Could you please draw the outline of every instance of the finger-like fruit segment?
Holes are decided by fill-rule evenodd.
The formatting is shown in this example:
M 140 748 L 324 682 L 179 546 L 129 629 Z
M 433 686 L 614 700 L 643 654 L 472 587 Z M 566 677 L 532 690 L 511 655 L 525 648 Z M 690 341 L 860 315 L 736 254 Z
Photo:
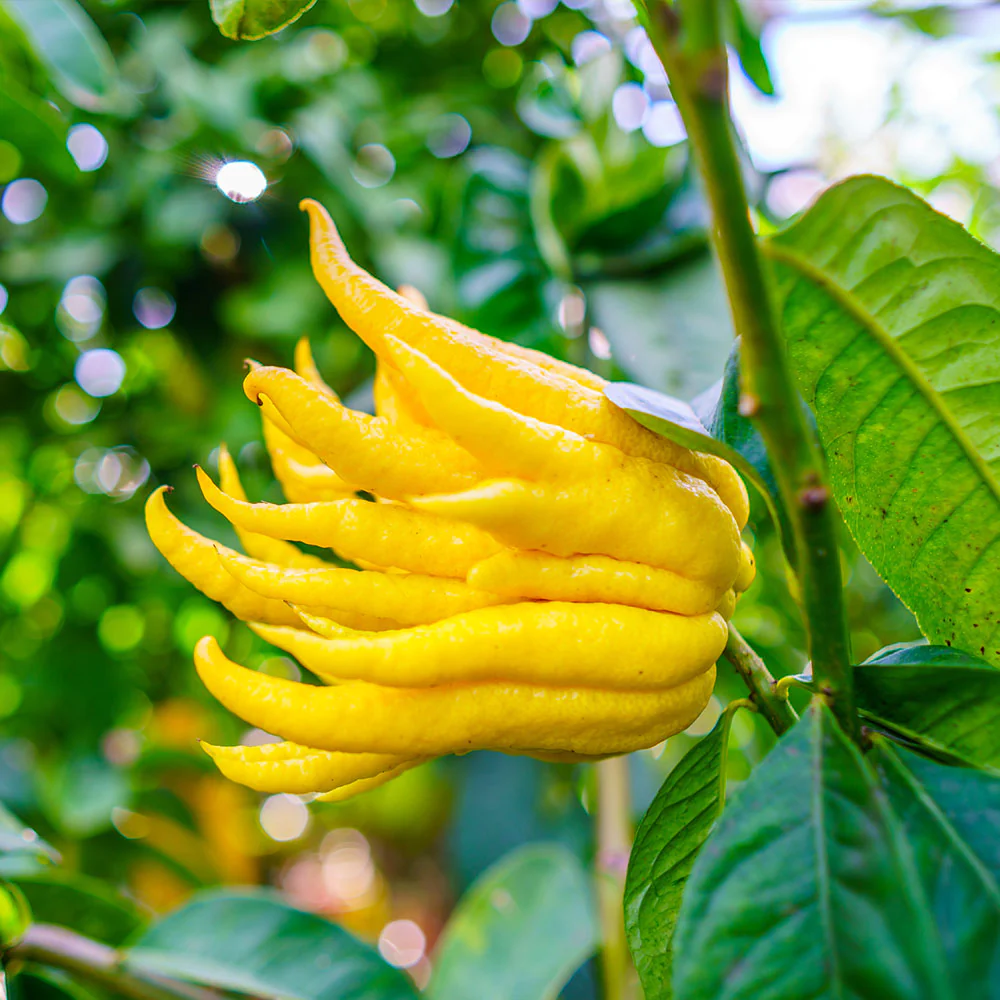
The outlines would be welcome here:
M 737 592 L 742 593 L 749 589 L 756 576 L 756 565 L 754 553 L 748 544 L 741 540 L 740 563 L 739 570 L 733 586 Z
M 298 629 L 252 625 L 258 635 L 292 655 L 315 674 L 333 680 L 358 680 L 400 688 L 501 681 L 565 688 L 620 690 L 661 690 L 677 686 L 704 672 L 723 653 L 728 631 L 721 615 L 682 616 L 617 605 L 544 602 L 481 608 L 426 625 L 376 634 L 326 638 Z
M 378 504 L 355 498 L 305 504 L 276 505 L 263 503 L 251 504 L 235 500 L 219 490 L 207 475 L 200 471 L 199 482 L 206 500 L 228 520 L 246 530 L 275 537 L 331 548 L 344 559 L 362 561 L 378 567 L 392 567 L 426 575 L 464 579 L 472 565 L 501 550 L 501 545 L 482 530 L 393 504 Z
M 337 499 L 355 496 L 355 490 L 312 453 L 298 444 L 267 417 L 262 406 L 262 423 L 265 445 L 269 455 L 274 473 L 287 499 L 294 503 L 302 503 Z
M 292 569 L 227 553 L 222 556 L 223 565 L 242 584 L 260 595 L 294 604 L 367 613 L 394 620 L 402 627 L 425 624 L 478 608 L 505 603 L 505 598 L 483 591 L 477 591 L 463 582 L 416 574 L 395 574 L 335 567 Z
M 560 363 L 542 362 L 525 352 L 498 348 L 495 340 L 445 318 L 424 311 L 392 291 L 352 261 L 328 213 L 319 203 L 307 198 L 300 205 L 310 216 L 312 266 L 316 277 L 343 319 L 378 355 L 385 356 L 384 333 L 396 336 L 431 358 L 468 389 L 526 415 L 572 430 L 583 436 L 616 447 L 630 455 L 667 463 L 709 482 L 717 490 L 742 529 L 748 517 L 749 505 L 745 486 L 730 465 L 715 456 L 693 452 L 646 429 L 603 396 L 603 382 L 583 374 L 567 375 Z
M 600 555 L 556 557 L 543 552 L 507 549 L 474 566 L 467 577 L 470 586 L 506 597 L 561 601 L 602 602 L 693 615 L 709 612 L 719 602 L 719 588 L 701 581 L 691 580 L 671 571 Z
M 302 623 L 297 614 L 283 602 L 261 597 L 238 582 L 223 566 L 218 555 L 218 550 L 238 555 L 201 535 L 180 522 L 167 508 L 164 497 L 168 487 L 161 487 L 149 497 L 145 509 L 147 530 L 154 544 L 175 570 L 209 598 L 222 604 L 238 618 L 300 627 Z
M 381 360 L 378 359 L 373 384 L 373 395 L 376 414 L 398 427 L 405 429 L 416 426 L 423 427 L 433 426 L 432 421 L 406 384 L 401 374 Z
M 250 556 L 280 565 L 299 569 L 324 567 L 329 565 L 318 557 L 301 551 L 288 542 L 244 530 L 236 526 L 236 532 L 244 549 Z M 223 443 L 219 449 L 219 469 L 220 483 L 222 490 L 235 499 L 246 502 L 247 498 L 240 479 L 236 465 L 226 447 Z
M 302 794 L 327 792 L 358 781 L 375 777 L 409 762 L 409 758 L 396 755 L 374 754 L 349 754 L 318 750 L 292 743 L 284 742 L 252 746 L 215 746 L 205 743 L 200 745 L 227 778 L 261 792 Z
M 700 580 L 724 590 L 731 586 L 736 577 L 740 560 L 738 528 L 730 513 L 705 483 L 666 467 L 646 462 L 643 478 L 584 480 L 567 484 L 531 483 L 514 479 L 492 480 L 460 493 L 415 497 L 408 501 L 415 509 L 476 525 L 510 547 L 547 552 L 555 556 L 604 555 L 666 569 L 693 580 Z
M 308 337 L 302 337 L 296 344 L 294 355 L 294 370 L 299 376 L 332 399 L 339 402 L 339 397 L 323 378 L 320 373 L 314 359 Z
M 404 772 L 425 762 L 428 758 L 415 758 L 378 775 L 361 779 L 316 796 L 316 802 L 341 802 L 363 793 L 379 787 L 387 783 Z
M 400 499 L 409 494 L 453 489 L 476 481 L 483 475 L 473 457 L 438 431 L 428 428 L 410 427 L 405 433 L 385 419 L 350 410 L 287 369 L 259 367 L 251 371 L 244 381 L 245 393 L 255 402 L 265 395 L 285 421 L 292 437 L 313 451 L 343 479 L 357 488 L 368 490 L 386 498 Z
M 334 751 L 429 756 L 483 749 L 507 750 L 529 747 L 540 752 L 568 752 L 596 755 L 624 753 L 650 746 L 688 727 L 709 701 L 715 677 L 715 665 L 675 688 L 645 692 L 598 691 L 502 683 L 468 683 L 416 689 L 392 688 L 360 682 L 322 688 L 250 671 L 226 659 L 213 636 L 205 636 L 195 648 L 195 665 L 205 686 L 226 707 L 250 724 L 304 745 Z

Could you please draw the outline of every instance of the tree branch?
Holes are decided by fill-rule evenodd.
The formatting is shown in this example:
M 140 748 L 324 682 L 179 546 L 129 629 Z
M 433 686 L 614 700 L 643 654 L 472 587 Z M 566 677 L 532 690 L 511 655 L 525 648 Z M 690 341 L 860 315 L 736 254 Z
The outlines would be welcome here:
M 804 611 L 817 690 L 826 698 L 843 729 L 857 741 L 861 731 L 854 707 L 849 642 L 844 608 L 836 518 L 821 450 L 802 411 L 778 331 L 761 258 L 750 217 L 728 104 L 728 59 L 721 28 L 719 0 L 652 0 L 648 20 L 649 37 L 668 74 L 671 91 L 680 111 L 711 209 L 714 244 L 722 269 L 736 331 L 742 339 L 741 412 L 752 419 L 764 439 L 793 528 Z
M 751 693 L 750 701 L 757 710 L 768 722 L 776 735 L 780 736 L 798 721 L 798 715 L 785 697 L 778 693 L 775 680 L 764 662 L 750 646 L 734 626 L 730 624 L 727 644 L 724 655 L 744 681 Z

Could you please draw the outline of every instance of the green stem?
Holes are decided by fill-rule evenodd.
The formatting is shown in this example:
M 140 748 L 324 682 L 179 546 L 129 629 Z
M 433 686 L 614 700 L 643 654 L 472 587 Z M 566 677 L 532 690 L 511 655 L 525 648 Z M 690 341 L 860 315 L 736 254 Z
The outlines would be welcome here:
M 632 964 L 626 940 L 623 916 L 624 883 L 633 837 L 630 809 L 628 758 L 620 755 L 595 764 L 596 789 L 596 845 L 595 868 L 599 922 L 601 933 L 601 966 L 604 1000 L 637 1000 L 639 995 L 637 975 Z
M 34 964 L 62 970 L 86 982 L 106 988 L 113 994 L 135 1000 L 220 1000 L 220 993 L 158 976 L 149 976 L 131 972 L 123 969 L 121 953 L 113 948 L 58 926 L 33 923 L 16 945 L 3 955 L 5 966 L 13 966 L 17 963 Z
M 761 715 L 767 720 L 776 735 L 780 736 L 798 721 L 797 714 L 786 698 L 778 692 L 775 680 L 764 662 L 731 623 L 724 655 L 743 679 L 751 693 L 750 701 Z
M 723 273 L 736 331 L 742 340 L 742 378 L 740 411 L 752 419 L 764 439 L 792 525 L 802 604 L 808 627 L 809 652 L 818 691 L 826 698 L 844 730 L 857 741 L 861 734 L 854 704 L 836 518 L 821 450 L 803 413 L 779 335 L 761 257 L 751 222 L 728 104 L 728 61 L 721 31 L 720 0 L 651 0 L 647 25 L 651 41 L 666 70 L 706 192 L 713 221 L 712 239 Z

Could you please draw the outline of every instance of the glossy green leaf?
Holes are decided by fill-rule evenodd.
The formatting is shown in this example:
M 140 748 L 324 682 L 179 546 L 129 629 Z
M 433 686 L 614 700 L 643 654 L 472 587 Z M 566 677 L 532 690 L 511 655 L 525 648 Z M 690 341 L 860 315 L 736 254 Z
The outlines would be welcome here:
M 0 0 L 25 33 L 36 56 L 48 69 L 53 83 L 66 98 L 81 108 L 104 111 L 119 109 L 123 101 L 120 78 L 111 51 L 99 30 L 81 5 L 74 0 Z
M 900 642 L 882 648 L 865 660 L 863 665 L 910 666 L 924 666 L 989 668 L 990 665 L 980 658 L 953 647 L 933 645 L 921 640 L 910 642 Z
M 32 173 L 39 170 L 41 178 L 48 181 L 49 176 L 70 183 L 78 181 L 81 175 L 66 147 L 67 125 L 60 113 L 49 103 L 20 87 L 11 80 L 4 80 L 0 90 L 0 119 L 3 123 L 3 138 L 17 148 L 27 169 Z
M 827 707 L 818 702 L 757 768 L 728 807 L 696 861 L 686 890 L 675 935 L 674 988 L 682 1000 L 759 1000 L 799 1000 L 803 997 L 877 997 L 883 1000 L 942 1000 L 953 996 L 942 949 L 901 829 L 873 772 L 838 727 Z
M 955 223 L 931 209 L 916 196 L 880 177 L 853 178 L 827 191 L 799 221 L 764 245 L 774 265 L 776 299 L 792 366 L 801 390 L 815 413 L 837 502 L 862 552 L 915 615 L 930 641 L 960 647 L 1000 665 L 1000 436 L 1000 259 Z
M 126 966 L 137 971 L 160 974 L 273 1000 L 415 1000 L 416 991 L 406 974 L 385 964 L 374 949 L 323 918 L 290 907 L 275 894 L 264 891 L 219 891 L 206 892 L 152 926 L 126 955 Z
M 9 878 L 24 874 L 38 871 L 60 861 L 59 854 L 13 814 L 0 805 L 0 876 Z
M 279 31 L 299 18 L 315 4 L 316 0 L 210 0 L 211 16 L 223 35 L 234 40 L 257 40 Z
M 530 845 L 514 851 L 488 870 L 465 894 L 450 919 L 433 960 L 434 971 L 427 994 L 433 1000 L 553 1000 L 577 968 L 594 952 L 598 939 L 590 877 L 573 854 L 557 845 Z
M 749 21 L 742 5 L 742 0 L 729 0 L 728 7 L 730 40 L 745 75 L 761 93 L 770 96 L 775 94 L 774 86 L 761 44 L 760 33 Z
M 1000 965 L 1000 850 L 995 833 L 1000 823 L 1000 778 L 969 770 L 943 766 L 894 747 L 886 739 L 877 739 L 870 758 L 876 767 L 914 855 L 917 871 L 944 949 L 950 977 L 960 988 L 961 996 L 970 1000 L 992 1000 L 1000 996 L 1000 983 L 995 972 Z
M 668 1000 L 672 996 L 671 981 L 672 952 L 671 944 L 685 886 L 698 853 L 722 811 L 725 801 L 726 767 L 732 711 L 725 712 L 712 731 L 691 748 L 670 773 L 643 818 L 637 830 L 627 872 L 624 901 L 626 929 L 633 958 L 638 971 L 646 1000 Z

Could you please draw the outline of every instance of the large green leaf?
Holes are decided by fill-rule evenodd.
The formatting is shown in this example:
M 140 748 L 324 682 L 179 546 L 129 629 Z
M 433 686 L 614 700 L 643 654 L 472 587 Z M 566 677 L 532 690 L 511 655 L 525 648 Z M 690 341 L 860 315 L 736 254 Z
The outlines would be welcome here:
M 866 720 L 919 747 L 924 753 L 939 754 L 946 759 L 956 756 L 975 765 L 1000 768 L 1000 673 L 982 660 L 951 648 L 914 644 L 881 651 L 854 671 L 857 703 Z
M 698 853 L 721 813 L 725 800 L 727 752 L 732 712 L 727 711 L 709 734 L 692 747 L 671 772 L 651 804 L 637 830 L 627 873 L 624 903 L 627 934 L 646 1000 L 668 1000 L 671 996 L 672 939 L 685 886 Z
M 23 30 L 38 60 L 46 66 L 54 84 L 64 96 L 78 106 L 90 110 L 110 111 L 120 108 L 123 101 L 120 77 L 111 51 L 96 25 L 76 0 L 0 0 Z
M 17 147 L 29 169 L 42 171 L 41 178 L 48 180 L 47 174 L 64 182 L 73 183 L 82 176 L 66 147 L 67 125 L 63 118 L 52 105 L 17 85 L 13 80 L 0 80 L 0 119 L 3 123 L 3 138 Z
M 514 851 L 488 870 L 464 895 L 445 930 L 434 960 L 434 971 L 427 995 L 433 1000 L 553 1000 L 574 971 L 594 952 L 598 939 L 590 879 L 574 855 L 558 845 L 530 845 Z
M 799 1000 L 803 997 L 877 997 L 881 1000 L 941 1000 L 954 996 L 947 977 L 943 952 L 902 831 L 872 771 L 838 727 L 828 709 L 819 701 L 757 768 L 729 806 L 696 861 L 687 887 L 675 936 L 674 987 L 683 1000 L 758 1000 Z
M 1000 823 L 1000 781 L 996 777 L 934 763 L 895 748 L 884 739 L 877 739 L 872 757 L 912 849 L 923 890 L 938 928 L 952 980 L 961 986 L 961 995 L 969 1000 L 994 1000 L 1000 996 L 1000 980 L 995 973 L 1000 966 L 1000 850 L 995 833 Z
M 229 38 L 239 40 L 257 40 L 280 30 L 299 18 L 315 4 L 317 0 L 210 0 L 211 15 L 222 34 Z
M 852 178 L 825 193 L 800 221 L 764 245 L 774 265 L 776 297 L 792 366 L 800 387 L 815 412 L 838 505 L 862 552 L 912 611 L 931 642 L 958 646 L 1000 665 L 1000 434 L 1000 261 L 995 254 L 909 192 L 879 177 Z
M 126 955 L 126 966 L 137 971 L 160 974 L 272 1000 L 415 1000 L 416 992 L 407 975 L 387 965 L 372 948 L 323 918 L 289 907 L 277 895 L 261 891 L 213 891 L 199 896 L 149 929 Z

